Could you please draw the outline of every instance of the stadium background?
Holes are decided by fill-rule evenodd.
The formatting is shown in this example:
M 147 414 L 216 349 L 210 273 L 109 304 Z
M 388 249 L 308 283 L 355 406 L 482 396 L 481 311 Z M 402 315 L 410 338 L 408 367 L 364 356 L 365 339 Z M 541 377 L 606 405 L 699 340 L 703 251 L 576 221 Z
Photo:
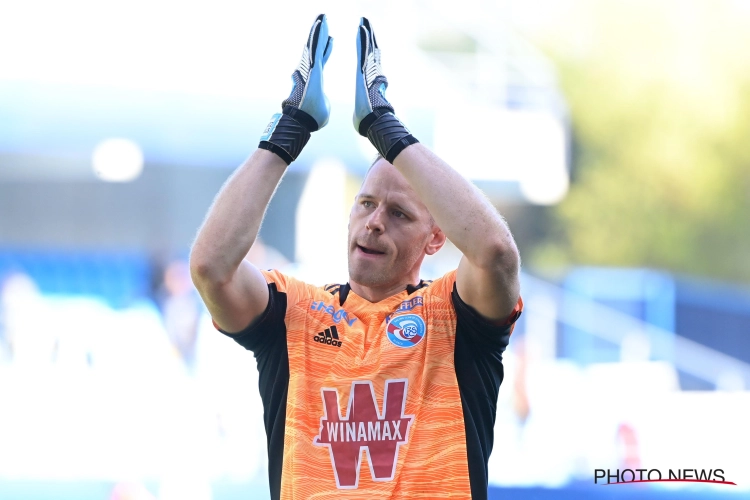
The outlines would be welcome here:
M 745 142 L 750 130 L 750 1 L 501 0 L 282 3 L 71 0 L 63 3 L 38 0 L 3 5 L 0 24 L 0 499 L 267 499 L 265 443 L 253 358 L 213 330 L 188 278 L 186 260 L 192 239 L 219 186 L 256 145 L 257 137 L 286 94 L 311 19 L 326 11 L 336 46 L 326 71 L 326 90 L 334 108 L 330 125 L 315 135 L 278 190 L 249 260 L 320 283 L 346 280 L 345 230 L 349 204 L 376 151 L 352 130 L 355 25 L 362 14 L 371 18 L 381 44 L 391 101 L 415 135 L 483 188 L 509 221 L 524 258 L 523 292 L 526 308 L 507 353 L 490 468 L 491 498 L 687 498 L 744 497 L 750 490 L 750 223 L 750 154 Z M 595 468 L 720 469 L 737 485 L 593 486 Z M 457 264 L 458 252 L 450 246 L 425 263 L 424 278 L 436 277 Z

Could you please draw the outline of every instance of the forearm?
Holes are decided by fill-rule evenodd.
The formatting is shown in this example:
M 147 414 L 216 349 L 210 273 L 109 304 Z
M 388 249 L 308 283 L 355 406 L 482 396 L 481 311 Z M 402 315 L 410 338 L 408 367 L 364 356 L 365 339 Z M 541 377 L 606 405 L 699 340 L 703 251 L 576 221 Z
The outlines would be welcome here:
M 230 279 L 237 269 L 257 237 L 266 208 L 286 168 L 286 163 L 275 154 L 259 148 L 235 171 L 219 192 L 194 242 L 190 257 L 192 274 L 200 280 L 208 280 L 214 282 L 224 282 Z
M 292 74 L 294 85 L 288 98 L 282 102 L 282 112 L 274 115 L 261 136 L 258 149 L 232 176 L 219 193 L 196 239 L 191 254 L 191 270 L 194 280 L 210 285 L 225 284 L 231 280 L 256 238 L 267 206 L 287 166 L 296 159 L 310 138 L 311 134 L 326 125 L 330 112 L 328 101 L 323 92 L 323 68 L 332 50 L 332 38 L 328 36 L 328 28 L 326 16 L 322 14 L 315 18 L 299 66 Z
M 380 65 L 380 51 L 370 23 L 362 17 L 357 45 L 358 61 L 355 102 L 354 127 L 361 135 L 366 136 L 384 159 L 394 165 L 407 180 L 431 213 L 444 233 L 463 253 L 465 258 L 476 268 L 489 271 L 492 275 L 514 273 L 518 266 L 518 253 L 510 231 L 500 215 L 479 190 L 428 149 L 419 143 L 407 128 L 396 118 L 394 108 L 384 96 L 388 83 Z
M 513 268 L 518 266 L 518 252 L 510 230 L 502 217 L 480 190 L 422 144 L 414 144 L 403 150 L 395 159 L 393 164 L 405 177 L 433 216 L 438 226 L 472 264 L 480 268 L 489 269 L 500 265 Z

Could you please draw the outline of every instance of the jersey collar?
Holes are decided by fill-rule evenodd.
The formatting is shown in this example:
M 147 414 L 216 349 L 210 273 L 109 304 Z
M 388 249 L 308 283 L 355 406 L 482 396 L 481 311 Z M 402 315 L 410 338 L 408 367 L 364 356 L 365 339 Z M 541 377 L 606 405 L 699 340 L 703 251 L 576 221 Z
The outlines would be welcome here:
M 351 290 L 350 282 L 348 282 L 340 286 L 338 293 L 339 293 L 339 300 L 340 306 L 344 307 L 343 306 Z M 429 283 L 424 281 L 425 280 L 420 279 L 420 282 L 416 286 L 414 285 L 408 284 L 405 289 L 405 290 L 409 296 L 418 290 L 425 287 L 429 285 Z M 400 293 L 394 295 L 394 296 L 398 295 L 403 292 L 398 292 Z M 390 296 L 388 299 L 384 299 L 386 300 L 390 299 Z

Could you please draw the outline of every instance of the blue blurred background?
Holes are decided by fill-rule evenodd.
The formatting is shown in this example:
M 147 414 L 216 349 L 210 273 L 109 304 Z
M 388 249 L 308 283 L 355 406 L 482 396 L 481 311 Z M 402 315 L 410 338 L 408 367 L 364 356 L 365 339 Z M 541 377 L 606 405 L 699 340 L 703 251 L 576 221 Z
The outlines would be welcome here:
M 349 205 L 376 151 L 352 130 L 355 36 L 359 16 L 368 16 L 377 30 L 391 101 L 415 135 L 483 189 L 508 220 L 523 257 L 522 291 L 526 307 L 507 351 L 489 470 L 491 499 L 606 498 L 700 499 L 750 496 L 750 151 L 745 144 L 750 130 L 750 2 L 743 0 L 523 0 L 287 2 L 276 5 L 236 1 L 114 0 L 28 1 L 2 6 L 0 26 L 0 499 L 217 500 L 268 498 L 265 436 L 253 356 L 216 332 L 191 283 L 187 265 L 190 244 L 219 187 L 256 146 L 259 134 L 286 95 L 311 21 L 320 12 L 327 13 L 336 49 L 326 69 L 326 90 L 334 108 L 330 124 L 315 135 L 276 191 L 257 242 L 246 258 L 265 268 L 276 268 L 317 284 L 346 281 L 346 227 Z M 735 484 L 594 485 L 594 470 L 617 469 L 720 469 Z M 459 253 L 450 243 L 423 266 L 423 278 L 435 278 L 458 265 Z

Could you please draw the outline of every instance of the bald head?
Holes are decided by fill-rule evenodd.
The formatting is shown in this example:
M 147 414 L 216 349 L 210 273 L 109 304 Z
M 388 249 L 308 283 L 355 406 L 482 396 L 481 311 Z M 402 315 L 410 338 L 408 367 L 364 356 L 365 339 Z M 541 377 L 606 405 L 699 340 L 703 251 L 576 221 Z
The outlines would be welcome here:
M 377 167 L 383 170 L 380 175 L 391 176 L 395 176 L 398 182 L 394 185 L 403 190 L 403 192 L 408 193 L 409 197 L 417 202 L 417 204 L 424 208 L 425 213 L 427 214 L 430 226 L 436 226 L 434 219 L 427 208 L 421 201 L 416 193 L 406 179 L 394 166 L 378 153 L 375 159 L 368 168 L 363 179 L 360 189 L 360 193 L 363 193 L 369 177 L 371 173 Z
M 392 164 L 380 157 L 370 168 L 355 199 L 350 216 L 349 229 L 349 265 L 350 281 L 366 287 L 384 289 L 418 283 L 419 271 L 423 258 L 438 251 L 445 241 L 445 236 L 435 224 L 433 218 L 406 179 Z

